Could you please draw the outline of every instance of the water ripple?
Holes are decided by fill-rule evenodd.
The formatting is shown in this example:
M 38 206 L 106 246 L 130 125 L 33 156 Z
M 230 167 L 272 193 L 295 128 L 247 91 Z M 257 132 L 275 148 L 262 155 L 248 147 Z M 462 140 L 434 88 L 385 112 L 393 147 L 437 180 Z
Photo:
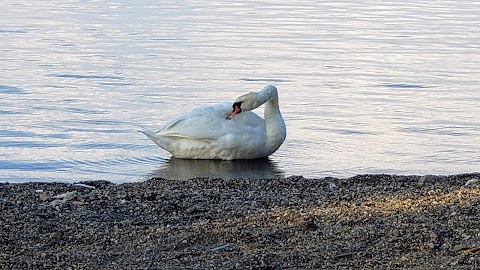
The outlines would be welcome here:
M 0 108 L 0 115 L 11 115 L 16 114 L 20 114 L 22 113 L 14 111 L 2 110 Z
M 33 148 L 45 148 L 62 147 L 65 145 L 61 144 L 53 143 L 48 143 L 36 141 L 30 141 L 32 140 L 28 141 L 1 141 L 0 144 L 0 148 L 13 148 L 11 147 L 18 148 L 26 149 Z
M 27 33 L 27 31 L 22 29 L 13 29 L 15 30 L 7 29 L 0 29 L 0 33 Z
M 126 79 L 124 77 L 112 76 L 91 75 L 70 74 L 50 74 L 47 76 L 62 78 L 81 79 L 103 79 L 118 80 L 122 80 Z
M 464 128 L 454 127 L 406 127 L 400 129 L 401 131 L 409 133 L 420 134 L 422 133 L 427 134 L 437 135 L 444 136 L 464 136 L 469 134 L 462 129 Z
M 244 78 L 240 78 L 240 80 L 250 82 L 268 82 L 275 83 L 286 82 L 290 82 L 291 80 L 284 79 L 270 78 L 254 78 L 242 77 Z
M 0 94 L 25 94 L 25 91 L 17 87 L 6 85 L 0 85 Z
M 390 88 L 410 89 L 415 89 L 428 88 L 429 86 L 422 85 L 418 84 L 414 84 L 398 83 L 386 83 L 381 85 L 382 86 Z
M 133 144 L 123 143 L 82 143 L 78 144 L 74 144 L 70 147 L 81 149 L 129 149 L 133 150 L 135 149 L 137 150 L 150 148 L 150 146 L 146 145 Z
M 27 131 L 13 130 L 0 130 L 0 137 L 22 138 L 46 138 L 65 139 L 69 138 L 71 137 L 67 134 L 61 133 L 47 133 L 47 134 L 31 132 Z
M 53 160 L 38 161 L 18 160 L 2 160 L 0 163 L 0 169 L 3 170 L 26 171 L 31 171 L 35 172 L 42 171 L 50 171 L 54 172 L 61 171 L 59 172 L 67 171 L 72 168 L 70 162 Z

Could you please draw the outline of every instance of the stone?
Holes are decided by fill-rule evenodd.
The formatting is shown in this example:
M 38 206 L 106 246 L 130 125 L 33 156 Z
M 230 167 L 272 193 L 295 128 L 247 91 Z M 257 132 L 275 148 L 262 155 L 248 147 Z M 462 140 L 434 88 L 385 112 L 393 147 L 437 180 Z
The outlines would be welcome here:
M 479 183 L 480 181 L 480 180 L 476 178 L 471 178 L 473 179 L 469 179 L 464 185 L 465 187 L 472 186 Z

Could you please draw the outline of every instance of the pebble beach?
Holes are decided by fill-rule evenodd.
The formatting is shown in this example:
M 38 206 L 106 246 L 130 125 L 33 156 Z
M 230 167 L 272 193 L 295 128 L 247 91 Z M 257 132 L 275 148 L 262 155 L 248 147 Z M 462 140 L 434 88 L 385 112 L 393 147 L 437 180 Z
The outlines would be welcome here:
M 333 178 L 308 179 L 300 176 L 272 179 L 230 179 L 195 178 L 187 180 L 173 180 L 158 178 L 136 183 L 115 184 L 104 181 L 91 181 L 72 184 L 66 183 L 0 183 L 0 269 L 480 269 L 480 173 L 447 176 L 427 175 L 361 175 L 345 179 Z

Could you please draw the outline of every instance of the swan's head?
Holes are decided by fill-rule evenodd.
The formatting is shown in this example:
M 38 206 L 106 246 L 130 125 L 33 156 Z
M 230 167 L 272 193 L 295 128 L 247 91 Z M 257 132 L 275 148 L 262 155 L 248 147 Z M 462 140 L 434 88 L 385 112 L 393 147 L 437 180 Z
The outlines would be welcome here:
M 259 92 L 251 92 L 238 97 L 237 97 L 232 106 L 233 110 L 228 114 L 227 119 L 232 119 L 235 115 L 246 111 L 250 111 L 259 107 L 270 99 L 272 96 L 277 95 L 277 90 L 275 86 L 271 85 L 267 85 Z
M 233 110 L 228 114 L 227 119 L 232 119 L 235 115 L 240 113 L 243 112 L 252 110 L 262 105 L 263 104 L 257 104 L 258 102 L 258 98 L 256 97 L 257 93 L 251 92 L 249 93 L 241 96 L 237 98 L 232 106 Z

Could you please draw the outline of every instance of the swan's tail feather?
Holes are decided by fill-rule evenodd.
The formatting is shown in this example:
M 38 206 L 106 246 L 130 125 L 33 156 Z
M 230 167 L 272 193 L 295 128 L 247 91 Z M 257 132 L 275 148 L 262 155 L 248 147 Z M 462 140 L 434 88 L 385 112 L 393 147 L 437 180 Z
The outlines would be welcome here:
M 155 134 L 156 132 L 149 130 L 136 130 L 141 133 L 142 133 L 148 137 L 149 138 L 153 140 L 153 139 L 155 136 Z
M 163 148 L 164 148 L 161 143 L 161 141 L 159 137 L 157 136 L 155 131 L 147 130 L 138 130 L 138 132 L 140 132 L 147 136 L 150 139 L 158 145 Z

